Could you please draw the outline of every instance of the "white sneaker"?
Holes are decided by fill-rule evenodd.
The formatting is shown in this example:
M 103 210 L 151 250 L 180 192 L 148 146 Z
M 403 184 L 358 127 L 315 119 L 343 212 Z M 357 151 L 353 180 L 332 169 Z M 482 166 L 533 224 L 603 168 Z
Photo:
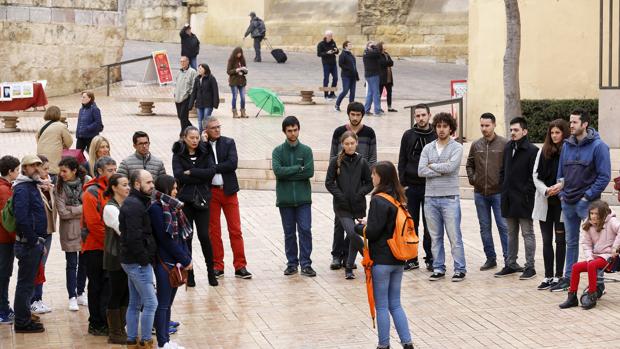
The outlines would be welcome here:
M 162 348 L 167 349 L 185 349 L 185 347 L 181 346 L 180 347 L 177 343 L 169 341 L 170 342 L 165 343 L 164 347 Z
M 38 301 L 40 302 L 40 306 L 44 309 L 45 313 L 47 313 L 52 312 L 52 308 L 51 307 L 47 305 L 41 300 L 42 301 Z
M 78 311 L 79 309 L 78 302 L 76 297 L 73 297 L 69 299 L 69 303 L 68 307 L 70 311 Z
M 88 299 L 86 293 L 81 293 L 83 294 L 78 295 L 77 300 L 77 304 L 80 305 L 84 306 L 88 306 Z
M 31 304 L 31 312 L 35 313 L 36 314 L 43 314 L 48 312 L 48 310 L 45 306 L 42 301 L 35 301 L 35 302 Z

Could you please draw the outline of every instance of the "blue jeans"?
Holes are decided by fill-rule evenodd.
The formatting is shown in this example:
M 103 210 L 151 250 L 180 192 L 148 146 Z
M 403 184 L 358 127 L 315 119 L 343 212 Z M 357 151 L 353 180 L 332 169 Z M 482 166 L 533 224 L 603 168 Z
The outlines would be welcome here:
M 41 262 L 45 268 L 45 266 L 46 262 L 49 255 L 52 241 L 52 234 L 48 234 L 46 237 L 46 240 L 44 245 L 47 251 L 47 253 L 46 254 L 42 256 Z M 42 300 L 43 292 L 43 284 L 40 284 L 35 286 L 32 298 L 31 299 L 31 303 Z
M 579 254 L 579 241 L 581 221 L 588 217 L 588 209 L 591 202 L 580 200 L 574 204 L 569 204 L 562 201 L 562 211 L 564 219 L 564 223 L 566 238 L 566 260 L 564 274 L 565 278 L 570 279 L 572 271 L 573 264 L 577 262 Z
M 172 288 L 169 281 L 168 273 L 159 262 L 155 265 L 155 273 L 157 288 L 157 296 L 158 304 L 155 316 L 155 326 L 158 346 L 162 347 L 170 341 L 169 328 L 169 323 L 171 316 L 171 308 L 178 288 Z M 168 269 L 169 268 L 174 266 L 167 264 Z
M 401 283 L 404 269 L 404 265 L 383 265 L 379 264 L 372 267 L 372 273 L 375 305 L 377 320 L 379 343 L 380 348 L 389 346 L 390 330 L 390 314 L 391 314 L 399 337 L 402 344 L 408 344 L 412 343 L 411 336 L 409 330 L 407 317 L 401 305 Z
M 460 225 L 461 221 L 460 196 L 456 195 L 455 196 L 433 197 L 425 197 L 425 203 L 424 208 L 430 233 L 432 240 L 433 264 L 434 272 L 446 273 L 444 242 L 444 229 L 451 244 L 451 253 L 454 260 L 454 271 L 459 272 L 466 273 L 466 263 Z
M 152 335 L 151 333 L 154 321 L 155 314 L 158 304 L 154 285 L 153 284 L 153 268 L 150 264 L 143 266 L 136 264 L 120 264 L 128 276 L 129 298 L 129 302 L 126 315 L 127 341 L 136 341 L 138 334 L 138 324 L 141 323 L 141 341 L 146 341 L 151 339 Z M 142 313 L 140 320 L 139 318 L 141 309 Z
M 231 86 L 232 100 L 232 108 L 235 109 L 236 107 L 237 94 L 239 94 L 240 102 L 240 107 L 241 109 L 245 109 L 245 86 Z
M 331 87 L 333 87 L 337 86 L 338 79 L 337 64 L 323 64 L 323 87 L 327 87 L 329 83 L 329 77 L 331 74 L 332 78 L 332 82 Z M 333 95 L 335 93 L 325 91 L 324 94 L 326 97 L 331 94 Z
M 197 112 L 198 122 L 198 126 L 200 133 L 201 137 L 205 126 L 207 126 L 203 124 L 206 123 L 212 114 L 213 110 L 213 108 L 208 107 L 206 108 L 196 108 Z
M 355 100 L 356 84 L 356 79 L 350 77 L 342 76 L 342 91 L 339 95 L 336 101 L 336 106 L 338 106 L 339 107 L 341 103 L 345 96 L 349 93 L 349 103 L 353 102 Z
M 85 286 L 86 282 L 86 271 L 85 258 L 81 257 L 79 252 L 65 252 L 66 262 L 66 286 L 68 293 L 68 297 L 71 298 L 76 297 L 84 293 Z
M 285 252 L 287 259 L 287 265 L 290 267 L 297 267 L 299 264 L 303 268 L 311 266 L 312 262 L 310 258 L 312 250 L 311 217 L 311 204 L 306 204 L 296 207 L 279 207 L 284 232 L 285 246 Z M 297 231 L 299 235 L 299 248 L 297 244 Z
M 474 197 L 477 214 L 480 227 L 480 233 L 485 254 L 487 259 L 496 259 L 496 255 L 492 232 L 492 225 L 491 210 L 493 213 L 499 234 L 504 260 L 506 263 L 508 247 L 508 239 L 507 224 L 501 213 L 501 194 L 499 193 L 487 196 L 479 193 L 474 193 Z
M 15 319 L 15 325 L 19 327 L 27 326 L 31 321 L 30 301 L 34 290 L 34 282 L 38 271 L 38 267 L 42 257 L 43 249 L 43 245 L 39 244 L 32 246 L 17 242 L 14 245 L 14 250 L 15 256 L 18 260 L 18 272 L 14 303 Z
M 374 113 L 376 114 L 380 113 L 381 108 L 380 101 L 380 79 L 379 75 L 375 75 L 377 76 L 366 77 L 367 86 L 367 90 L 365 102 L 365 109 L 366 113 L 370 112 L 371 105 L 374 104 Z
M 14 257 L 14 243 L 0 244 L 0 314 L 4 313 L 8 313 L 10 310 L 10 306 L 8 298 L 9 296 L 9 289 L 10 277 L 12 276 Z
M 188 57 L 190 66 L 195 70 L 197 70 L 197 56 L 193 56 L 195 57 Z
M 407 199 L 407 208 L 414 221 L 414 228 L 419 237 L 419 234 L 420 211 L 422 211 L 422 219 L 424 231 L 423 236 L 423 248 L 425 252 L 425 256 L 424 258 L 426 262 L 432 262 L 433 259 L 432 254 L 432 240 L 429 231 L 424 211 L 425 187 L 424 185 L 410 185 L 405 192 Z

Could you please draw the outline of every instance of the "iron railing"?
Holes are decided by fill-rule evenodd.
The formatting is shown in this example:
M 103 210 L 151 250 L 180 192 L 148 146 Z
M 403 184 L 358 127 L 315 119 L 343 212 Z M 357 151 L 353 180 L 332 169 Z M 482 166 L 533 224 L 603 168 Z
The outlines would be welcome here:
M 435 102 L 425 103 L 429 108 L 446 105 L 458 104 L 458 122 L 457 126 L 458 132 L 458 136 L 457 141 L 462 144 L 464 140 L 463 131 L 463 114 L 464 110 L 463 101 L 463 97 L 457 98 Z M 412 128 L 415 123 L 415 105 L 413 105 L 404 107 L 407 109 L 410 109 L 410 124 Z
M 106 96 L 110 96 L 110 76 L 111 68 L 125 64 L 127 64 L 141 61 L 145 60 L 152 59 L 152 55 L 148 55 L 150 56 L 146 56 L 142 57 L 114 63 L 99 66 L 102 68 L 107 68 L 107 73 L 106 92 Z
M 620 5 L 620 0 L 600 0 L 599 46 L 599 89 L 620 89 L 620 24 L 620 11 L 616 10 Z M 614 61 L 614 44 L 618 45 L 616 58 Z M 614 22 L 617 21 L 616 26 L 618 26 L 618 32 L 614 36 Z M 614 78 L 614 71 L 618 73 Z

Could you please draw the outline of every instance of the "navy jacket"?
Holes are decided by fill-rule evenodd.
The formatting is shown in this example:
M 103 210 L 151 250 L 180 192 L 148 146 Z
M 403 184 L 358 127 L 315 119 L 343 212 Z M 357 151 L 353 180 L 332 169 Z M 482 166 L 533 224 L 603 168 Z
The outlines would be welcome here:
M 359 76 L 356 65 L 356 59 L 354 55 L 349 51 L 345 50 L 340 54 L 338 62 L 341 69 L 341 77 L 347 77 L 351 79 L 359 80 Z
M 192 162 L 183 140 L 174 143 L 172 150 L 173 152 L 172 165 L 174 177 L 178 180 L 179 186 L 177 198 L 187 204 L 193 202 L 196 190 L 199 190 L 203 198 L 210 200 L 211 196 L 210 189 L 212 179 L 215 173 L 215 165 L 212 158 L 209 154 L 208 145 L 201 141 L 196 152 L 197 159 L 194 165 Z M 185 170 L 190 170 L 190 175 L 183 174 Z
M 130 194 L 120 208 L 119 221 L 119 230 L 121 231 L 120 248 L 120 261 L 124 264 L 138 264 L 144 266 L 154 262 L 157 248 L 152 232 L 152 227 L 149 215 L 147 211 L 150 205 L 150 197 L 133 188 L 132 187 Z
M 177 234 L 174 240 L 172 237 L 165 229 L 164 215 L 162 206 L 160 202 L 154 202 L 148 210 L 152 226 L 153 232 L 157 245 L 157 255 L 163 262 L 171 264 L 181 263 L 186 268 L 192 261 L 186 241 L 181 236 L 181 234 Z
M 567 203 L 573 204 L 584 198 L 589 201 L 599 199 L 609 182 L 611 177 L 611 167 L 609 147 L 601 140 L 599 135 L 594 129 L 588 128 L 586 137 L 578 144 L 575 136 L 571 136 L 565 140 L 562 148 L 558 170 L 557 178 L 564 181 L 564 186 L 560 194 L 560 198 Z
M 82 106 L 79 111 L 78 120 L 76 131 L 76 138 L 92 138 L 98 135 L 102 131 L 104 127 L 102 123 L 101 114 L 100 110 L 94 102 Z
M 216 143 L 217 158 L 218 162 L 215 166 L 215 173 L 222 175 L 224 183 L 224 191 L 225 195 L 232 195 L 240 190 L 236 174 L 236 171 L 238 163 L 238 159 L 235 141 L 231 138 L 220 136 Z M 213 149 L 210 143 L 206 143 L 212 161 L 215 165 L 215 158 L 213 153 Z
M 17 226 L 16 233 L 20 239 L 25 238 L 28 245 L 32 246 L 36 245 L 39 237 L 45 238 L 47 235 L 47 221 L 46 210 L 39 190 L 37 187 L 37 182 L 30 178 L 20 174 L 13 186 L 13 209 Z

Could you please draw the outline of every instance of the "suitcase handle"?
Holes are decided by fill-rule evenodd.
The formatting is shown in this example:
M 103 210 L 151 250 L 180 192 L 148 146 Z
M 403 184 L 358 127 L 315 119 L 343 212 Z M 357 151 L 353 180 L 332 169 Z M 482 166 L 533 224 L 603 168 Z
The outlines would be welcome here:
M 269 50 L 273 50 L 273 49 L 269 41 L 265 36 L 263 39 L 263 42 L 264 40 L 267 46 L 268 46 Z

